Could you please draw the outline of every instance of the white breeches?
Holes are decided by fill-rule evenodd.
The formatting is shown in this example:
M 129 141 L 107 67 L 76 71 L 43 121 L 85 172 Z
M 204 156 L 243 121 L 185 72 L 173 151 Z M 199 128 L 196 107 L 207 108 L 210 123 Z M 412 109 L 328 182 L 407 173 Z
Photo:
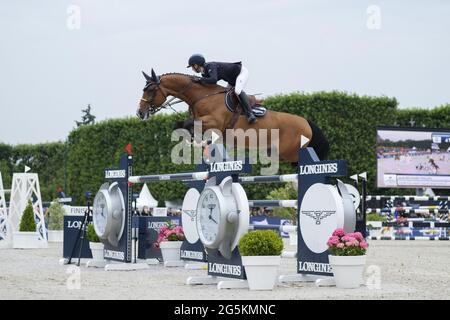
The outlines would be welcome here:
M 247 68 L 243 66 L 241 67 L 241 71 L 237 78 L 236 79 L 235 92 L 238 96 L 243 90 L 247 82 L 249 73 Z

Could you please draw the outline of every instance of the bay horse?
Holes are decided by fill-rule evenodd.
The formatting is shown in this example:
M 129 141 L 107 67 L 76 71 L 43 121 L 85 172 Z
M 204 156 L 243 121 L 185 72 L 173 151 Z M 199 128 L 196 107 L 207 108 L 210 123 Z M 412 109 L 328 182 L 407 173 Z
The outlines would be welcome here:
M 225 103 L 226 88 L 216 84 L 210 85 L 197 83 L 198 77 L 179 73 L 169 73 L 157 76 L 153 69 L 150 76 L 143 72 L 146 82 L 137 112 L 137 116 L 142 120 L 146 120 L 152 115 L 168 105 L 167 100 L 169 96 L 175 97 L 188 104 L 190 114 L 193 120 L 202 122 L 203 133 L 209 129 L 218 129 L 224 134 L 226 129 L 254 129 L 258 132 L 262 129 L 267 129 L 269 146 L 278 143 L 278 151 L 280 162 L 298 163 L 298 153 L 300 146 L 300 140 L 302 135 L 310 140 L 306 146 L 313 147 L 321 160 L 326 159 L 329 151 L 329 145 L 320 128 L 312 122 L 302 117 L 287 113 L 268 110 L 266 114 L 253 124 L 249 124 L 245 116 L 230 112 Z M 270 129 L 279 129 L 278 141 L 272 141 L 270 134 Z

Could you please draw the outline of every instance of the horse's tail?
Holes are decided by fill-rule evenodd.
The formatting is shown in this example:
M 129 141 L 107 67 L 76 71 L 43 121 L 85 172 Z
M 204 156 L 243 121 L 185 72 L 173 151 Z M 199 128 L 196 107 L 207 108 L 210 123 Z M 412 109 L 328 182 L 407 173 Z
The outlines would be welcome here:
M 328 141 L 324 135 L 321 129 L 313 122 L 309 120 L 307 120 L 311 128 L 312 132 L 312 137 L 310 142 L 307 147 L 312 147 L 315 151 L 320 160 L 326 160 L 328 157 L 330 149 L 330 146 Z

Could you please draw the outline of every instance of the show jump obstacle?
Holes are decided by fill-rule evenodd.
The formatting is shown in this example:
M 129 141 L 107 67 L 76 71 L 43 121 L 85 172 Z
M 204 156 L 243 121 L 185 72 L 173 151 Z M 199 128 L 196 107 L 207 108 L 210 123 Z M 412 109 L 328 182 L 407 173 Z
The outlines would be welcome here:
M 347 166 L 345 160 L 320 161 L 312 148 L 300 148 L 299 154 L 298 174 L 271 176 L 239 176 L 250 171 L 250 166 L 239 160 L 210 163 L 205 169 L 196 172 L 138 176 L 132 176 L 132 156 L 129 154 L 121 158 L 119 168 L 105 170 L 105 182 L 101 187 L 94 200 L 93 214 L 94 228 L 105 246 L 104 255 L 105 259 L 112 262 L 121 262 L 125 265 L 136 265 L 132 262 L 132 206 L 131 187 L 133 183 L 165 181 L 188 181 L 194 185 L 186 194 L 183 205 L 183 226 L 186 237 L 186 243 L 193 248 L 200 243 L 200 251 L 207 254 L 208 275 L 203 277 L 191 277 L 187 279 L 187 284 L 217 284 L 219 288 L 247 287 L 246 278 L 237 246 L 239 240 L 249 229 L 266 228 L 275 228 L 285 232 L 294 231 L 298 233 L 297 274 L 280 277 L 280 281 L 315 281 L 319 285 L 332 285 L 332 273 L 328 260 L 327 241 L 332 232 L 338 227 L 342 227 L 348 232 L 353 232 L 357 226 L 365 226 L 364 221 L 357 221 L 356 210 L 352 196 L 343 182 L 337 179 L 336 186 L 332 185 L 332 179 L 347 176 Z M 249 226 L 249 205 L 262 205 L 271 203 L 283 206 L 297 206 L 298 226 Z M 281 182 L 296 181 L 298 185 L 298 197 L 295 201 L 248 200 L 242 185 L 246 183 Z M 217 227 L 212 227 L 206 217 L 213 213 L 217 218 Z M 118 269 L 129 269 L 110 264 L 109 270 Z M 185 248 L 185 257 L 197 255 L 186 254 L 189 250 Z M 359 228 L 361 233 L 365 234 L 365 229 Z M 225 277 L 231 281 L 224 281 Z
M 26 173 L 14 173 L 12 181 L 9 212 L 6 208 L 5 193 L 0 173 L 0 247 L 12 247 L 14 242 L 14 233 L 19 231 L 20 221 L 28 201 L 32 202 L 33 211 L 36 224 L 37 239 L 39 240 L 39 247 L 44 248 L 48 247 L 47 230 L 45 223 L 40 188 L 38 174 L 25 172 Z
M 8 221 L 8 215 L 5 195 L 5 191 L 3 185 L 2 176 L 0 171 L 0 247 L 7 247 L 11 246 L 12 241 L 12 237 L 9 224 Z

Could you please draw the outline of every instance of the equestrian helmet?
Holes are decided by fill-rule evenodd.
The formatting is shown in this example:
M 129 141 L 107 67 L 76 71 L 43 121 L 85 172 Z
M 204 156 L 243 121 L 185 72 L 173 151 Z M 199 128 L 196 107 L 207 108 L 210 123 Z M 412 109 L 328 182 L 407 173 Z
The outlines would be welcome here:
M 188 68 L 196 64 L 200 66 L 203 66 L 205 63 L 205 58 L 200 54 L 193 54 L 189 59 L 187 68 Z

